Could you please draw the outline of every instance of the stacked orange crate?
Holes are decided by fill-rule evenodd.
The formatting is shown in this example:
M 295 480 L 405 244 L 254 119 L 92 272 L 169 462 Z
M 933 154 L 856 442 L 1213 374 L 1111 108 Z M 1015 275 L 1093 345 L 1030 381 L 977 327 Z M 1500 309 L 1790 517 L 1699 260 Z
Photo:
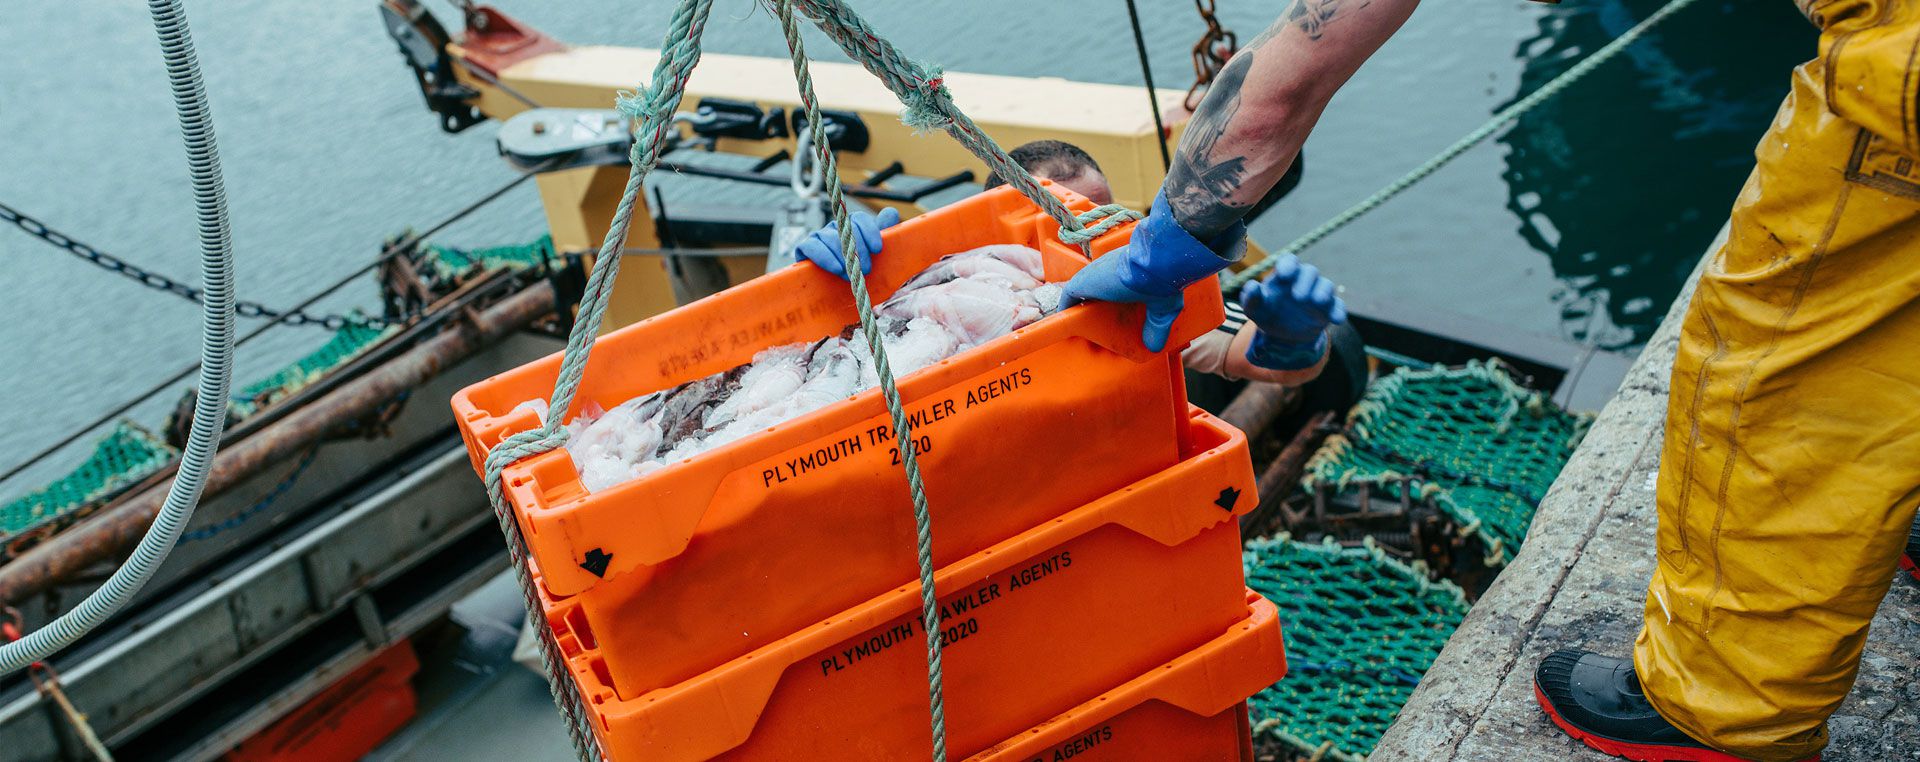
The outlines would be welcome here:
M 1214 640 L 974 756 L 973 760 L 1003 762 L 1076 760 L 1080 762 L 1154 762 L 1254 760 L 1245 701 L 1280 678 L 1286 669 L 1276 606 L 1248 590 L 1249 616 Z
M 612 758 L 697 759 L 723 755 L 888 758 L 930 741 L 911 502 L 878 390 L 871 391 L 596 494 L 586 493 L 564 451 L 528 458 L 505 471 L 508 496 L 539 572 L 547 609 Z M 949 749 L 965 754 L 985 749 L 1251 621 L 1240 573 L 1236 514 L 1250 507 L 1254 487 L 1243 436 L 1186 405 L 1178 353 L 1147 354 L 1138 341 L 1138 308 L 1102 304 L 1077 307 L 901 379 L 930 502 L 946 644 Z M 624 400 L 738 366 L 766 347 L 834 334 L 855 319 L 845 285 L 807 265 L 782 271 L 606 336 L 596 346 L 571 417 L 589 403 L 610 409 Z M 878 300 L 942 255 L 991 243 L 1023 243 L 1043 251 L 1048 280 L 1063 280 L 1086 261 L 1056 239 L 1054 223 L 1007 189 L 977 197 L 892 227 L 869 285 Z M 560 359 L 551 357 L 473 386 L 453 404 L 476 467 L 489 446 L 538 422 L 518 404 L 549 391 Z M 1194 286 L 1175 332 L 1176 345 L 1220 320 L 1219 290 L 1209 283 Z M 1095 243 L 1102 252 L 1124 243 L 1124 230 Z M 1268 662 L 1269 683 L 1283 667 L 1276 648 Z

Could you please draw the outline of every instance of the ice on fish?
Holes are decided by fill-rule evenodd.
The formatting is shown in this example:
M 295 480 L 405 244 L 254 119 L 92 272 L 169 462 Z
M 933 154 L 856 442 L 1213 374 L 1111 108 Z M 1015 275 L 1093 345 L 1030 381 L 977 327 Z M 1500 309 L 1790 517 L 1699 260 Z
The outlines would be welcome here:
M 939 321 L 928 317 L 917 316 L 896 324 L 899 333 L 885 336 L 883 340 L 892 371 L 896 376 L 906 375 L 958 353 L 965 348 L 951 331 Z M 860 347 L 863 356 L 870 355 L 863 342 Z M 869 385 L 877 385 L 877 378 Z
M 583 486 L 590 492 L 596 492 L 636 477 L 645 471 L 638 470 L 640 465 L 653 459 L 662 441 L 659 413 L 665 394 L 656 392 L 626 402 L 589 421 L 569 438 L 567 448 L 579 470 Z
M 535 398 L 518 404 L 510 411 L 509 416 L 522 410 L 529 410 L 533 412 L 542 426 L 546 425 L 549 412 L 549 402 L 543 398 Z
M 805 345 L 796 344 L 773 347 L 757 353 L 749 366 L 738 380 L 739 388 L 710 410 L 705 421 L 707 429 L 716 429 L 744 416 L 748 416 L 783 401 L 806 380 L 807 370 L 806 357 L 810 348 Z
M 747 365 L 627 401 L 609 411 L 588 410 L 566 426 L 571 436 L 567 446 L 588 492 L 596 492 L 833 404 L 878 385 L 878 370 L 859 328 L 851 326 L 839 335 L 762 350 Z M 1059 309 L 1060 285 L 1045 281 L 1041 252 L 1021 245 L 994 245 L 946 256 L 910 279 L 875 310 L 893 374 L 898 378 L 1028 325 Z M 537 401 L 535 410 L 545 421 L 544 401 Z

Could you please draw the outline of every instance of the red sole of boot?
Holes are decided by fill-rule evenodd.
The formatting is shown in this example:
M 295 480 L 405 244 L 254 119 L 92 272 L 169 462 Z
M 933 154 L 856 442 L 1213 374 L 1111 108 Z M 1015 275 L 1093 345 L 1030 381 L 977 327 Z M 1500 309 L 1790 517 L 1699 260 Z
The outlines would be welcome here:
M 1915 559 L 1909 555 L 1902 555 L 1900 562 L 1901 568 L 1905 570 L 1918 581 L 1920 581 L 1920 565 L 1917 565 Z
M 1743 758 L 1710 749 L 1627 742 L 1609 738 L 1579 729 L 1563 719 L 1536 685 L 1535 692 L 1536 700 L 1553 723 L 1571 737 L 1602 753 L 1639 762 L 1744 762 Z M 1821 762 L 1817 755 L 1804 762 Z

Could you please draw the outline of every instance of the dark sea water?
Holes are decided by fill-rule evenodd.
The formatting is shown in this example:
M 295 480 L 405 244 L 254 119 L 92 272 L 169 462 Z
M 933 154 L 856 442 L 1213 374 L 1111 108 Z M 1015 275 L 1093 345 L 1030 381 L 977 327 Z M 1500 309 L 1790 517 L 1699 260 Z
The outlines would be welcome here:
M 1751 163 L 1751 149 L 1785 91 L 1788 69 L 1813 54 L 1814 34 L 1786 0 L 1709 0 L 1679 15 L 1622 59 L 1310 253 L 1360 312 L 1439 316 L 1469 335 L 1536 337 L 1631 350 L 1649 333 L 1720 224 Z M 216 116 L 232 203 L 242 298 L 287 305 L 367 262 L 388 234 L 432 223 L 512 176 L 495 155 L 491 124 L 448 137 L 429 116 L 368 0 L 269 3 L 199 0 L 188 2 Z M 13 0 L 0 15 L 0 200 L 146 268 L 193 278 L 198 259 L 183 154 L 145 4 Z M 1256 240 L 1275 248 L 1386 184 L 1660 6 L 1654 0 L 1568 0 L 1558 7 L 1513 0 L 1430 0 L 1334 101 L 1308 144 L 1305 182 L 1252 229 Z M 0 229 L 9 297 L 0 309 L 0 396 L 18 412 L 0 434 L 0 470 L 196 359 L 198 308 L 106 275 L 13 229 Z M 1000 0 L 937 3 L 854 0 L 875 26 L 915 57 L 956 70 L 1134 84 L 1141 82 L 1122 1 L 1036 3 Z M 501 1 L 505 10 L 567 42 L 658 46 L 670 6 L 660 0 Z M 1202 29 L 1188 1 L 1140 0 L 1158 84 L 1183 88 L 1192 78 L 1187 52 Z M 453 244 L 518 243 L 541 233 L 539 201 L 530 184 L 439 237 Z M 743 0 L 718 3 L 706 46 L 712 52 L 785 56 L 775 23 Z M 283 329 L 242 351 L 239 383 L 258 377 L 325 340 L 315 329 Z M 1247 39 L 1268 23 L 1277 3 L 1220 0 L 1219 19 Z M 4 486 L 0 495 L 17 495 L 79 459 L 77 449 Z M 321 306 L 333 310 L 377 304 L 371 281 Z M 155 426 L 177 398 L 169 393 L 133 416 Z M 839 58 L 817 34 L 808 48 L 821 58 Z

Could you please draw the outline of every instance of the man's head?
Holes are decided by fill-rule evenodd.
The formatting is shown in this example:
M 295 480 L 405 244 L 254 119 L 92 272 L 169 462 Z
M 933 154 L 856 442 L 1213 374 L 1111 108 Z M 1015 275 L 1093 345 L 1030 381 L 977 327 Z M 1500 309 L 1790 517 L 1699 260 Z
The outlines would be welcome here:
M 1097 205 L 1112 203 L 1112 192 L 1106 178 L 1093 158 L 1077 146 L 1059 140 L 1039 140 L 1022 145 L 1009 152 L 1010 157 L 1019 165 L 1038 178 L 1054 181 L 1086 197 Z M 990 190 L 1007 182 L 995 173 L 986 180 L 985 188 Z

